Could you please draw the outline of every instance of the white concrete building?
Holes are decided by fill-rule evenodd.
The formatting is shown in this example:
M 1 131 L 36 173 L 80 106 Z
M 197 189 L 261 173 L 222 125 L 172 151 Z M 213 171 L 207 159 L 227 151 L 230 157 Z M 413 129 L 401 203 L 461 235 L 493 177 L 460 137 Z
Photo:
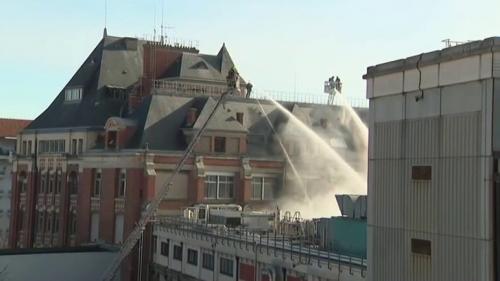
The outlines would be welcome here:
M 10 211 L 11 189 L 12 179 L 11 175 L 12 171 L 11 153 L 15 153 L 16 143 L 16 134 L 30 122 L 26 120 L 2 119 L 0 117 L 0 248 L 6 248 L 8 244 L 8 239 L 10 219 L 11 209 Z
M 367 97 L 370 101 L 369 180 L 368 191 L 369 205 L 368 228 L 368 281 L 411 280 L 467 281 L 498 280 L 498 254 L 500 192 L 495 192 L 498 186 L 498 159 L 500 148 L 500 79 L 500 37 L 481 40 L 370 67 L 364 77 L 367 81 Z
M 202 224 L 188 223 L 182 220 L 174 218 L 164 218 L 154 225 L 153 237 L 152 264 L 153 272 L 150 280 L 166 281 L 175 280 L 204 281 L 228 281 L 233 280 L 246 281 L 366 281 L 366 260 L 325 251 L 297 243 L 291 244 L 288 239 L 280 235 L 268 234 L 260 235 L 235 229 L 219 229 L 207 227 Z

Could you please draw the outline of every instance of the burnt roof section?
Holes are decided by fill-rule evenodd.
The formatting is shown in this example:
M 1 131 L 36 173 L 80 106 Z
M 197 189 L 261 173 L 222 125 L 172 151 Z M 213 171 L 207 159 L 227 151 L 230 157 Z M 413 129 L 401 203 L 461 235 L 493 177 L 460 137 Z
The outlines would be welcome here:
M 495 52 L 500 51 L 500 37 L 492 37 L 482 40 L 474 41 L 440 50 L 425 53 L 377 65 L 368 67 L 367 72 L 363 77 L 365 79 L 388 74 L 394 73 L 416 68 L 417 64 L 421 67 L 425 66 L 449 61 L 490 52 Z
M 150 100 L 141 108 L 139 116 L 144 116 L 144 122 L 140 124 L 133 141 L 128 148 L 148 148 L 153 150 L 176 151 L 182 151 L 187 147 L 185 130 L 196 130 L 200 128 L 217 102 L 211 97 L 202 96 L 198 97 L 175 96 L 169 95 L 153 95 Z M 207 132 L 234 133 L 247 135 L 248 155 L 258 157 L 281 155 L 273 130 L 266 119 L 266 115 L 277 132 L 288 122 L 288 117 L 269 101 L 243 98 L 234 96 L 227 96 L 207 126 Z M 326 118 L 334 123 L 337 115 L 342 114 L 340 107 L 334 106 L 311 104 L 299 104 L 291 102 L 282 102 L 283 107 L 297 115 L 300 107 L 300 114 L 306 115 L 305 121 L 309 126 L 318 127 L 322 119 Z M 195 108 L 197 112 L 197 119 L 191 128 L 186 126 L 186 117 L 191 108 Z M 366 123 L 366 109 L 356 109 Z M 243 124 L 239 123 L 236 118 L 237 113 L 243 113 Z

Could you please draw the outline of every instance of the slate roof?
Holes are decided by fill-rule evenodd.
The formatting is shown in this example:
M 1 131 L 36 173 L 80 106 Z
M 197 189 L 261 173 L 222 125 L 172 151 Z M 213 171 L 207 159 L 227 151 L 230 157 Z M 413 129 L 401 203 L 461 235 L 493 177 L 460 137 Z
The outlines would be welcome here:
M 0 137 L 16 137 L 17 134 L 31 122 L 31 120 L 12 119 L 0 118 Z
M 126 106 L 125 101 L 110 99 L 105 96 L 105 85 L 124 87 L 128 87 L 137 81 L 141 72 L 137 70 L 143 67 L 138 64 L 140 64 L 142 56 L 137 50 L 131 49 L 129 42 L 137 41 L 137 39 L 112 37 L 109 36 L 102 39 L 67 84 L 64 88 L 79 87 L 83 88 L 82 100 L 78 102 L 72 102 L 65 101 L 65 89 L 62 90 L 48 108 L 33 121 L 26 129 L 60 128 L 81 127 L 103 127 L 108 118 L 114 116 L 120 116 Z
M 217 102 L 213 97 L 189 97 L 166 95 L 155 95 L 140 109 L 145 118 L 129 148 L 145 148 L 147 143 L 148 148 L 153 150 L 182 151 L 187 147 L 186 139 L 184 133 L 184 129 L 200 129 Z M 234 96 L 226 96 L 226 98 L 206 127 L 208 131 L 230 132 L 247 135 L 248 155 L 253 156 L 281 155 L 273 130 L 269 124 L 269 121 L 277 132 L 288 122 L 288 117 L 280 111 L 270 101 L 243 98 Z M 319 126 L 321 118 L 325 118 L 334 122 L 341 108 L 324 105 L 302 104 L 287 102 L 282 105 L 294 114 L 302 114 L 305 121 L 309 126 Z M 198 113 L 197 119 L 191 128 L 186 127 L 186 117 L 190 108 L 196 108 Z M 239 123 L 236 119 L 237 112 L 243 113 L 243 124 Z M 346 139 L 350 138 L 347 131 Z
M 128 118 L 127 113 L 128 106 L 127 101 L 110 98 L 106 93 L 107 88 L 123 89 L 129 95 L 139 83 L 144 71 L 144 46 L 151 42 L 125 37 L 115 37 L 106 35 L 100 41 L 73 76 L 45 111 L 38 116 L 26 129 L 28 130 L 62 128 L 89 128 L 102 129 L 107 119 L 114 116 Z M 185 79 L 204 82 L 226 83 L 227 73 L 234 65 L 224 45 L 217 55 L 198 54 L 196 51 L 166 46 L 157 46 L 173 54 L 180 54 L 178 59 L 173 62 L 168 62 L 167 68 L 160 78 L 173 79 Z M 82 100 L 78 102 L 72 101 L 65 101 L 65 89 L 73 87 L 83 87 L 83 93 Z

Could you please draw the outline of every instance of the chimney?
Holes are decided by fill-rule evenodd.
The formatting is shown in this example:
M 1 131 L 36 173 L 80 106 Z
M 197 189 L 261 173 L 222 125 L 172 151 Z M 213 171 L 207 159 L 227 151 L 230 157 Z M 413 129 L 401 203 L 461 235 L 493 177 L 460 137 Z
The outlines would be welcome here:
M 236 118 L 238 122 L 242 125 L 243 125 L 243 119 L 244 115 L 243 112 L 237 112 L 236 114 Z
M 186 127 L 192 127 L 194 124 L 197 118 L 197 109 L 193 107 L 190 107 L 188 111 L 186 117 Z

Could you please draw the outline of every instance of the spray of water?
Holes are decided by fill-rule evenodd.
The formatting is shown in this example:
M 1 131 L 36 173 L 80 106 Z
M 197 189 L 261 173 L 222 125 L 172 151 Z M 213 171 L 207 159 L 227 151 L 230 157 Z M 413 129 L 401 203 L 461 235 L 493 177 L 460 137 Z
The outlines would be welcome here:
M 336 215 L 340 214 L 333 195 L 342 193 L 355 194 L 366 194 L 366 173 L 364 168 L 359 170 L 359 166 L 366 166 L 364 155 L 367 150 L 367 141 L 362 131 L 366 128 L 352 108 L 347 108 L 337 120 L 340 124 L 335 124 L 330 132 L 323 132 L 326 136 L 320 136 L 322 132 L 316 132 L 276 101 L 271 100 L 276 107 L 289 119 L 286 125 L 278 130 L 282 140 L 286 143 L 294 143 L 300 147 L 299 152 L 286 153 L 296 165 L 294 174 L 295 178 L 287 179 L 286 190 L 279 199 L 278 203 L 283 210 L 300 210 L 304 218 Z M 334 140 L 340 144 L 343 137 L 332 137 L 331 134 L 338 136 L 344 136 L 347 132 L 350 136 L 350 144 L 356 147 L 355 152 L 351 152 L 352 149 L 337 147 L 328 142 Z M 309 197 L 302 196 L 304 187 Z M 298 186 L 294 186 L 294 181 L 300 179 Z M 343 151 L 341 156 L 337 150 Z M 339 129 L 341 124 L 344 130 Z M 282 149 L 286 147 L 281 143 Z M 348 132 L 354 128 L 354 132 Z M 356 162 L 360 165 L 352 165 Z M 358 168 L 354 170 L 353 166 Z M 307 114 L 303 115 L 307 118 Z
M 264 116 L 270 127 L 273 132 L 273 134 L 276 138 L 285 157 L 297 180 L 302 188 L 303 194 L 306 200 L 306 201 L 310 201 L 309 195 L 306 191 L 304 183 L 302 179 L 287 151 L 279 135 L 276 131 L 272 123 L 267 114 L 267 113 L 259 101 L 258 99 L 257 102 Z

